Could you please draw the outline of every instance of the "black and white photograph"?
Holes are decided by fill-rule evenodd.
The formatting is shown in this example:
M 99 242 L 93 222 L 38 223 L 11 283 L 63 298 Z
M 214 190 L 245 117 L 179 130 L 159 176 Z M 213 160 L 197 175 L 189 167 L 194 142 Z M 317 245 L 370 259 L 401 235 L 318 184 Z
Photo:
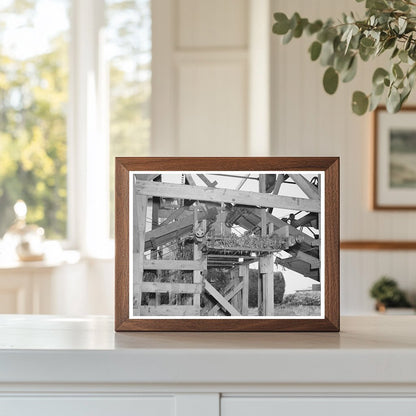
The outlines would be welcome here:
M 207 318 L 318 318 L 324 317 L 324 217 L 324 172 L 305 171 L 248 172 L 244 171 L 186 172 L 174 171 L 154 172 L 130 171 L 130 225 L 129 301 L 130 318 L 162 317 Z

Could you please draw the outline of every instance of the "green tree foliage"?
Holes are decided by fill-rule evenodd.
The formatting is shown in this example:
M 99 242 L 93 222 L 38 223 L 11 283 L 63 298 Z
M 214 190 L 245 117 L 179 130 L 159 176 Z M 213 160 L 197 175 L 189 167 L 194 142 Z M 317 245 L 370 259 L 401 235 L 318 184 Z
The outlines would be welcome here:
M 30 25 L 34 5 L 29 1 L 16 1 L 0 10 L 0 238 L 14 219 L 13 206 L 17 199 L 23 199 L 28 205 L 28 222 L 37 224 L 45 228 L 47 237 L 52 238 L 62 238 L 66 236 L 67 201 L 66 184 L 67 167 L 66 162 L 66 129 L 65 108 L 67 104 L 68 78 L 68 43 L 63 32 L 52 41 L 50 50 L 46 53 L 23 59 L 10 56 L 4 49 L 2 40 L 7 27 L 5 19 L 11 16 L 28 19 L 25 24 Z
M 360 91 L 354 91 L 352 99 L 352 111 L 359 116 L 373 110 L 378 106 L 384 95 L 386 95 L 387 110 L 392 113 L 398 112 L 414 87 L 416 72 L 416 4 L 413 0 L 366 0 L 365 5 L 366 11 L 364 19 L 359 19 L 352 13 L 343 15 L 339 23 L 330 18 L 325 22 L 318 20 L 312 22 L 296 13 L 289 19 L 285 14 L 279 12 L 274 14 L 275 22 L 272 29 L 275 34 L 283 36 L 283 44 L 289 43 L 292 38 L 300 38 L 303 34 L 312 35 L 315 39 L 309 49 L 310 56 L 313 61 L 319 60 L 320 64 L 326 68 L 323 80 L 324 89 L 329 94 L 335 94 L 339 81 L 348 82 L 354 78 L 357 72 L 357 64 L 359 60 L 366 62 L 372 58 L 384 54 L 390 54 L 390 66 L 386 68 L 379 68 L 375 70 L 372 81 L 372 92 L 368 94 Z M 360 3 L 365 0 L 355 0 Z

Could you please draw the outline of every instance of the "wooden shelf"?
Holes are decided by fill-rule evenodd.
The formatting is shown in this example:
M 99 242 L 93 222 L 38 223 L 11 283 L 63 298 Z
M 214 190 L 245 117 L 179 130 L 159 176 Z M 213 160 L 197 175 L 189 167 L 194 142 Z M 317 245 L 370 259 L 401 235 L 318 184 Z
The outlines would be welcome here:
M 341 241 L 340 246 L 341 250 L 386 250 L 395 251 L 416 250 L 416 241 L 387 241 L 369 240 L 357 241 L 351 240 L 353 241 Z

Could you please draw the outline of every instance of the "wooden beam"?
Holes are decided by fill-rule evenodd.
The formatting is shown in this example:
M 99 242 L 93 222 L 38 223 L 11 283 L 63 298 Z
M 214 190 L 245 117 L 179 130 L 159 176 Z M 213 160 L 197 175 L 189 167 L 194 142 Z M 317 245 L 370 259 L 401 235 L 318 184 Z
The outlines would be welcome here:
M 240 316 L 240 313 L 222 296 L 206 279 L 205 284 L 205 289 L 220 305 L 224 310 L 228 312 L 233 316 Z
M 195 312 L 197 312 L 197 308 L 193 305 L 162 305 L 158 306 L 141 306 L 140 311 L 140 315 L 145 316 L 194 316 L 199 315 Z
M 300 188 L 308 197 L 309 198 L 315 200 L 320 200 L 320 196 L 318 191 L 315 185 L 314 185 L 306 179 L 303 175 L 299 174 L 290 174 L 290 176 L 294 181 Z
M 154 230 L 148 231 L 145 237 L 145 251 L 152 247 L 152 240 L 156 240 L 161 237 L 164 243 L 176 237 L 180 237 L 181 235 L 191 231 L 194 225 L 194 220 L 193 216 L 189 215 L 176 221 L 166 225 L 160 226 Z M 205 219 L 210 218 L 215 216 L 217 212 L 216 208 L 211 208 L 206 212 L 198 212 L 197 215 L 198 221 Z M 169 236 L 170 233 L 173 236 Z
M 198 244 L 194 244 L 193 247 L 193 257 L 194 261 L 198 262 L 201 261 L 202 257 L 203 257 L 202 253 Z M 202 280 L 201 271 L 199 270 L 194 270 L 193 273 L 193 283 L 202 286 Z M 201 296 L 200 295 L 201 292 L 196 292 L 193 297 L 193 305 L 198 307 L 199 311 L 198 315 L 200 315 Z M 205 270 L 207 270 L 207 257 L 205 257 Z
M 266 255 L 268 256 L 261 257 L 259 261 L 259 270 L 262 277 L 263 283 L 263 312 L 265 316 L 274 316 L 274 278 L 273 267 L 274 263 L 273 259 L 273 255 Z
M 143 266 L 144 270 L 190 270 L 188 271 L 197 270 L 207 270 L 207 261 L 206 256 L 204 259 L 196 260 L 197 261 L 191 260 L 159 260 L 149 259 L 151 260 L 145 259 L 143 262 Z
M 136 193 L 151 196 L 157 196 L 167 198 L 177 198 L 193 200 L 239 204 L 251 206 L 276 208 L 287 209 L 292 209 L 297 211 L 320 212 L 320 201 L 308 199 L 268 194 L 264 194 L 256 192 L 217 188 L 202 187 L 178 184 L 150 182 L 144 181 L 136 181 Z
M 261 236 L 264 237 L 267 235 L 266 209 L 261 209 L 260 212 L 261 223 L 260 224 L 261 232 Z M 259 192 L 262 193 L 266 193 L 266 175 L 264 174 L 260 174 L 259 177 Z
M 309 264 L 310 264 L 311 269 L 319 269 L 320 265 L 320 259 L 310 255 L 301 251 L 298 251 L 296 257 L 296 258 Z
M 248 316 L 248 310 L 249 288 L 249 268 L 248 264 L 240 266 L 239 267 L 239 276 L 242 277 L 242 282 L 243 286 L 242 291 L 242 309 L 241 311 L 243 316 Z
M 241 282 L 236 286 L 232 289 L 232 290 L 225 294 L 224 299 L 228 301 L 232 299 L 233 299 L 233 297 L 239 293 L 243 288 L 244 283 L 242 282 Z M 216 315 L 216 314 L 220 308 L 220 306 L 216 305 L 207 313 L 211 316 Z
M 199 294 L 203 291 L 202 283 L 197 284 L 189 283 L 165 282 L 142 282 L 142 293 L 178 293 L 195 294 Z
M 191 174 L 185 174 L 185 177 L 190 186 L 196 186 L 196 184 Z
M 197 175 L 207 186 L 212 187 L 214 187 L 219 183 L 216 181 L 211 182 L 204 174 L 197 174 Z
M 274 187 L 271 194 L 278 195 L 279 192 L 282 184 L 283 184 L 284 180 L 284 174 L 279 174 L 276 179 L 276 181 Z
M 172 213 L 159 225 L 161 226 L 166 225 L 172 222 L 182 215 L 187 209 L 187 207 L 183 206 L 179 208 L 172 211 Z
M 289 228 L 289 234 L 295 236 L 300 236 L 302 237 L 304 242 L 309 245 L 315 247 L 319 246 L 320 244 L 320 240 L 312 237 L 306 234 L 278 218 L 271 214 L 267 213 L 266 218 L 267 222 L 273 223 L 278 227 L 276 228 L 280 228 L 284 226 L 288 226 Z
M 234 268 L 230 270 L 230 275 L 231 281 L 234 287 L 238 286 L 240 284 L 239 271 L 238 267 L 234 267 Z M 233 296 L 230 303 L 241 313 L 241 293 L 242 292 L 238 291 L 235 296 Z
M 137 252 L 134 253 L 133 258 L 133 292 L 137 299 L 137 303 L 140 308 L 141 302 L 141 284 L 143 279 L 144 263 L 145 232 L 146 224 L 147 207 L 148 197 L 141 195 L 135 195 L 135 208 L 136 212 L 135 212 L 137 224 L 137 230 L 134 231 L 137 233 Z

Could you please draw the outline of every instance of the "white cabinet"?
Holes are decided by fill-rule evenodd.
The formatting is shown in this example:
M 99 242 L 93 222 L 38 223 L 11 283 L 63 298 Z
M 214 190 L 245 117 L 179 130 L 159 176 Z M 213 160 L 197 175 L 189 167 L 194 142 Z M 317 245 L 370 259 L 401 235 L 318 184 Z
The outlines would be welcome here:
M 115 415 L 148 416 L 344 416 L 416 416 L 416 316 L 395 316 L 347 317 L 341 319 L 341 333 L 114 333 L 114 320 L 104 317 L 81 317 L 75 318 L 40 315 L 0 316 L 0 416 L 18 416 L 28 414 L 32 416 L 111 416 Z
M 414 416 L 416 413 L 416 398 L 341 398 L 304 398 L 300 397 L 294 398 L 258 397 L 224 397 L 221 401 L 221 416 L 251 416 L 255 415 L 268 416 L 286 415 L 313 416 L 348 416 L 355 415 L 378 416 L 390 416 L 395 414 L 402 416 Z
M 71 396 L 64 397 L 50 396 L 26 397 L 0 398 L 0 414 L 10 416 L 20 416 L 28 414 L 32 416 L 52 416 L 56 415 L 63 416 L 117 416 L 121 415 L 138 416 L 175 416 L 175 400 L 173 396 L 138 397 L 105 397 L 91 395 L 87 397 Z

